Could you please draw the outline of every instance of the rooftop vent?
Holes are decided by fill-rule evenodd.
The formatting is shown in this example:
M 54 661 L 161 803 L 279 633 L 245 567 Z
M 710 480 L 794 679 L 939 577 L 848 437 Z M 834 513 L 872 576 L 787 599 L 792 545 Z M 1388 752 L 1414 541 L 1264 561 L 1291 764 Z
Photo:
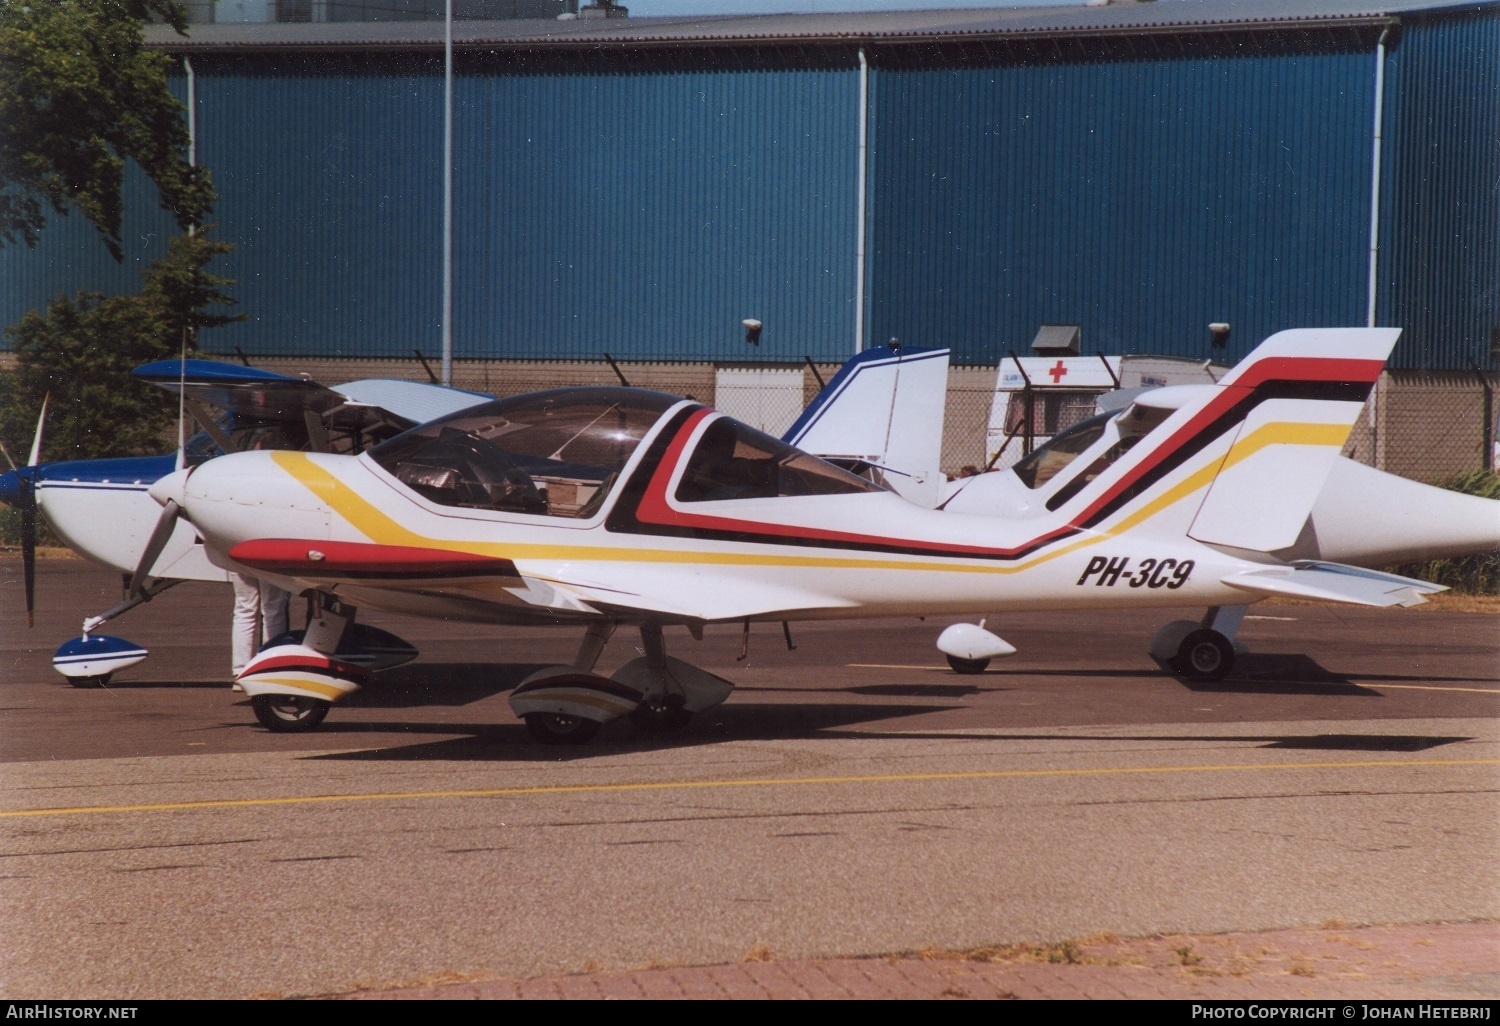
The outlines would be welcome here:
M 1032 343 L 1032 349 L 1038 355 L 1077 355 L 1079 351 L 1080 329 L 1078 325 L 1041 325 Z

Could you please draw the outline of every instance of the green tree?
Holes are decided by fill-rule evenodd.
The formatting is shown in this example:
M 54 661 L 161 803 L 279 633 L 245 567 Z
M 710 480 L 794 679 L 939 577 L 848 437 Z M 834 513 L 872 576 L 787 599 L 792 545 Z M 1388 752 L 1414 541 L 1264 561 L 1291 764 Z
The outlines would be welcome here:
M 185 14 L 175 0 L 0 0 L 0 244 L 37 244 L 49 209 L 63 214 L 75 206 L 93 223 L 114 258 L 121 260 L 122 185 L 125 162 L 133 159 L 156 184 L 160 203 L 185 231 L 206 216 L 215 198 L 207 173 L 188 163 L 183 108 L 167 87 L 170 56 L 144 47 L 142 24 L 154 15 L 186 34 Z
M 139 364 L 177 356 L 200 328 L 221 325 L 241 318 L 216 309 L 235 302 L 222 289 L 230 282 L 203 270 L 208 261 L 232 247 L 199 233 L 174 237 L 167 255 L 143 272 L 144 288 L 138 295 L 107 296 L 90 290 L 57 297 L 43 315 L 33 311 L 5 332 L 17 355 L 17 369 L 0 381 L 0 436 L 16 459 L 29 447 L 43 396 L 50 395 L 43 460 L 98 458 L 158 452 L 173 433 L 177 405 L 165 392 L 132 379 L 129 372 Z
M 27 452 L 43 397 L 51 394 L 43 458 L 53 460 L 159 452 L 170 432 L 176 406 L 163 392 L 135 382 L 128 372 L 138 364 L 196 350 L 196 331 L 242 318 L 220 310 L 234 301 L 223 291 L 231 282 L 204 270 L 210 259 L 232 248 L 195 229 L 216 199 L 208 173 L 188 163 L 184 109 L 167 88 L 171 57 L 145 48 L 142 25 L 153 15 L 185 34 L 186 19 L 176 0 L 0 0 L 0 245 L 37 243 L 49 212 L 83 211 L 117 260 L 121 259 L 122 186 L 125 163 L 134 160 L 154 182 L 160 203 L 186 233 L 172 239 L 166 256 L 150 265 L 140 294 L 109 296 L 92 290 L 57 296 L 44 313 L 33 311 L 4 332 L 16 356 L 16 370 L 0 377 L 0 440 L 11 453 Z

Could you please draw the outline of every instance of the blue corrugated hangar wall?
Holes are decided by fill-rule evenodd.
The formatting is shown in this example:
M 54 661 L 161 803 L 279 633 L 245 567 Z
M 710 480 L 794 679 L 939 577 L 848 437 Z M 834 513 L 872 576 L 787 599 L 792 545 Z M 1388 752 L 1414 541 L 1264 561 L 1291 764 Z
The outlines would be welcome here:
M 1208 323 L 1231 323 L 1230 361 L 1276 330 L 1299 326 L 1361 325 L 1367 323 L 1377 24 L 1329 31 L 1201 34 L 1142 41 L 1119 39 L 1001 43 L 936 50 L 877 50 L 873 235 L 878 240 L 870 288 L 873 330 L 917 341 L 952 344 L 960 362 L 990 362 L 1009 345 L 1022 353 L 1040 323 L 1080 324 L 1086 351 L 1208 356 Z M 1461 368 L 1469 357 L 1486 366 L 1500 312 L 1500 15 L 1491 11 L 1407 22 L 1387 37 L 1376 322 L 1405 327 L 1395 366 Z
M 1209 321 L 1234 325 L 1228 361 L 1281 327 L 1365 324 L 1378 18 L 1327 29 L 904 45 L 871 43 L 865 341 L 952 345 L 958 363 L 991 364 L 1008 349 L 1023 351 L 1040 323 L 1079 323 L 1086 350 L 1206 356 Z M 859 67 L 856 45 L 462 52 L 456 86 L 455 355 L 460 358 L 697 360 L 843 358 L 855 343 Z M 442 57 L 390 51 L 292 56 L 245 48 L 193 56 L 200 158 L 219 185 L 218 234 L 238 247 L 218 265 L 251 321 L 205 334 L 209 351 L 356 357 L 437 354 L 441 293 Z M 1386 39 L 1377 321 L 1405 327 L 1396 366 L 1455 368 L 1487 362 L 1500 311 L 1500 11 L 1493 5 L 1402 21 Z M 61 288 L 133 289 L 135 266 L 159 252 L 168 227 L 160 216 L 138 211 L 126 226 L 133 265 L 114 268 L 79 217 L 58 220 L 38 251 L 0 250 L 7 281 L 5 324 Z M 738 322 L 753 315 L 768 325 L 761 349 L 747 351 Z

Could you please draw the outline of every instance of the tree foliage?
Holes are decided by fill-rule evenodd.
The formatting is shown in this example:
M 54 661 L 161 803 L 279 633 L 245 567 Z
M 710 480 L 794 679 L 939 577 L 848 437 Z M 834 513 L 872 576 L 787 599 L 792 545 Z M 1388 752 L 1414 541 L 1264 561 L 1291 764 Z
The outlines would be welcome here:
M 43 460 L 97 458 L 160 452 L 175 423 L 176 403 L 165 391 L 134 381 L 129 372 L 139 364 L 178 356 L 184 346 L 192 352 L 196 330 L 241 319 L 218 308 L 235 303 L 223 290 L 229 280 L 204 272 L 208 260 L 232 247 L 200 233 L 173 238 L 167 255 L 143 272 L 145 286 L 140 294 L 112 296 L 90 291 L 58 296 L 43 315 L 33 311 L 5 332 L 17 356 L 17 369 L 0 380 L 0 435 L 15 459 L 28 450 L 43 397 L 50 394 Z
M 171 57 L 144 47 L 142 24 L 154 14 L 185 34 L 186 18 L 175 0 L 0 0 L 0 244 L 37 244 L 49 208 L 62 214 L 75 205 L 97 228 L 114 258 L 121 260 L 122 187 L 125 162 L 133 159 L 156 184 L 160 203 L 185 231 L 206 216 L 215 197 L 207 173 L 187 162 L 188 134 L 182 116 L 183 108 L 166 86 Z

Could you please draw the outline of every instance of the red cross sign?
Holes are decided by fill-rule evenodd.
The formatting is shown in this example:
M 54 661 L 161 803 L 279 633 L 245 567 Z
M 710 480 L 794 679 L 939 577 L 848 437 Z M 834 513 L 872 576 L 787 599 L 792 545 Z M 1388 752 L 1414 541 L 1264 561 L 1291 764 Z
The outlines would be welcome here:
M 1068 369 L 1060 358 L 1055 365 L 1046 371 L 1052 376 L 1054 384 L 1059 384 L 1063 376 L 1067 375 Z

